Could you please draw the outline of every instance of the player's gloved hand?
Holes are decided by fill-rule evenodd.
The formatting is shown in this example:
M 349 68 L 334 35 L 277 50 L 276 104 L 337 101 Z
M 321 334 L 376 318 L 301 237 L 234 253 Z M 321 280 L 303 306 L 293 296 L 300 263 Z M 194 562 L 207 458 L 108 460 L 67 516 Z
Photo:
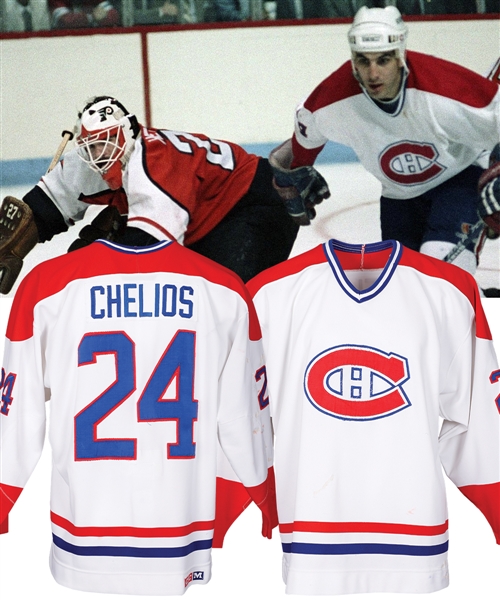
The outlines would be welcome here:
M 31 209 L 27 204 L 11 196 L 6 196 L 0 208 L 0 294 L 9 294 L 21 270 L 24 258 L 28 253 L 38 242 L 38 232 Z
M 74 251 L 87 246 L 98 239 L 104 239 L 110 241 L 116 241 L 120 235 L 124 232 L 126 225 L 126 217 L 122 216 L 114 205 L 110 205 L 100 211 L 90 224 L 82 228 L 77 239 L 68 247 L 68 252 Z
M 316 214 L 314 207 L 330 196 L 328 185 L 322 175 L 313 166 L 304 166 L 293 169 L 289 168 L 293 157 L 291 145 L 291 140 L 288 140 L 272 151 L 269 157 L 269 162 L 274 172 L 273 185 L 282 199 L 288 212 L 298 225 L 309 225 Z
M 491 153 L 489 163 L 489 168 L 484 171 L 480 178 L 478 183 L 479 201 L 478 213 L 488 227 L 487 235 L 491 240 L 500 237 L 500 143 L 494 147 Z

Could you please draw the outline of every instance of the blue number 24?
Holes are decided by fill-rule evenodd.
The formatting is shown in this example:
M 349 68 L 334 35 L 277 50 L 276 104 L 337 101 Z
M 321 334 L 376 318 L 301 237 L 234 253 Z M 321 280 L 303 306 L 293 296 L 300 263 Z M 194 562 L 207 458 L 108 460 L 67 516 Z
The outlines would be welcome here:
M 98 355 L 114 355 L 116 374 L 115 382 L 75 416 L 75 460 L 116 459 L 136 459 L 137 439 L 98 439 L 97 434 L 97 426 L 115 410 L 136 390 L 135 373 L 135 343 L 123 332 L 88 333 L 82 338 L 78 350 L 78 366 L 96 363 Z M 195 336 L 195 332 L 179 330 L 173 338 L 155 367 L 138 401 L 138 422 L 166 421 L 177 421 L 177 442 L 167 444 L 167 458 L 194 458 L 196 447 L 193 438 L 193 426 L 198 414 L 198 403 L 194 396 Z M 164 400 L 163 395 L 174 379 L 176 379 L 176 398 Z

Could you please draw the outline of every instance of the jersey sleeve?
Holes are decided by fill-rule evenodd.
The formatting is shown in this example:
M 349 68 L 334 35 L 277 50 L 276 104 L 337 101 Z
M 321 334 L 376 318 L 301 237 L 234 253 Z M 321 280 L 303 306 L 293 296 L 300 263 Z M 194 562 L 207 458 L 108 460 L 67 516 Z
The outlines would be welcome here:
M 221 397 L 218 415 L 218 432 L 220 445 L 224 456 L 219 458 L 217 493 L 217 507 L 216 530 L 214 536 L 214 546 L 219 547 L 228 528 L 250 502 L 254 501 L 261 511 L 263 520 L 262 534 L 270 539 L 272 530 L 277 524 L 277 513 L 273 471 L 272 467 L 273 459 L 272 433 L 269 411 L 269 399 L 267 393 L 267 381 L 260 335 L 254 339 L 248 338 L 249 324 L 247 318 L 242 318 L 238 324 L 231 350 L 226 363 L 220 389 Z
M 22 198 L 32 209 L 39 236 L 39 242 L 49 241 L 53 236 L 66 231 L 76 222 L 84 218 L 86 212 L 90 205 L 106 206 L 112 204 L 117 207 L 121 214 L 127 214 L 128 210 L 127 198 L 123 189 L 111 190 L 99 174 L 91 170 L 78 156 L 75 150 L 71 150 L 64 157 L 63 161 L 59 162 L 52 171 L 43 176 L 36 186 Z
M 71 225 L 83 218 L 90 204 L 107 204 L 107 197 L 110 193 L 110 189 L 100 175 L 89 168 L 78 156 L 77 152 L 73 149 L 66 153 L 63 160 L 58 163 L 54 169 L 42 177 L 38 185 L 54 204 L 63 217 L 67 225 Z M 102 195 L 106 199 L 99 199 Z
M 23 197 L 23 201 L 31 208 L 34 218 L 38 233 L 38 242 L 44 242 L 50 240 L 53 236 L 68 230 L 68 226 L 62 214 L 48 195 L 44 192 L 40 186 L 36 185 Z
M 447 371 L 440 400 L 441 413 L 444 419 L 439 440 L 441 462 L 447 475 L 466 497 L 475 504 L 484 515 L 492 528 L 497 541 L 500 545 L 500 371 L 484 313 L 479 301 L 476 307 L 476 318 Z
M 316 158 L 328 140 L 316 123 L 316 111 L 324 107 L 360 93 L 359 85 L 352 75 L 352 68 L 349 60 L 338 69 L 332 73 L 316 87 L 302 103 L 296 108 L 293 141 L 293 148 L 294 158 L 292 164 L 292 168 L 313 164 Z
M 312 165 L 328 140 L 319 130 L 316 126 L 313 112 L 309 111 L 302 103 L 297 109 L 295 115 L 294 134 L 292 138 L 293 159 L 291 167 L 294 168 L 306 165 Z
M 42 369 L 42 356 L 40 350 L 40 337 L 33 327 L 33 313 L 28 302 L 22 301 L 26 278 L 22 283 L 14 299 L 8 324 L 0 386 L 1 397 L 0 406 L 0 520 L 3 532 L 7 532 L 7 519 L 9 513 L 26 484 L 42 453 L 45 434 L 45 392 Z

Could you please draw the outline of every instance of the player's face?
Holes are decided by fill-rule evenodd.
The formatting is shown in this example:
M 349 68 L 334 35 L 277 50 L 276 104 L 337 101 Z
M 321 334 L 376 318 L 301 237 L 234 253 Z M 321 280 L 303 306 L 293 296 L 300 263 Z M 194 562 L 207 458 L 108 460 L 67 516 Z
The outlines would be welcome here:
M 106 163 L 109 158 L 116 152 L 116 141 L 117 137 L 117 135 L 110 136 L 109 141 L 95 142 L 89 145 L 89 151 L 93 160 L 98 164 L 101 163 Z
M 401 83 L 401 64 L 394 51 L 390 52 L 370 53 L 356 53 L 354 57 L 354 66 L 362 84 L 372 98 L 379 100 L 390 100 L 396 97 Z

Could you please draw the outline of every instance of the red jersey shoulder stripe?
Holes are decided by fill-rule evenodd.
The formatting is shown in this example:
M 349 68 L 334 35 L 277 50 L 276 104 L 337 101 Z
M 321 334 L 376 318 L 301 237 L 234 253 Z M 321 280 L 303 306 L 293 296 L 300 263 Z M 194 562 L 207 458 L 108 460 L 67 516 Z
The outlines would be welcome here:
M 476 317 L 476 337 L 492 340 L 492 336 L 489 327 L 482 305 L 478 288 L 473 276 L 461 268 L 454 265 L 414 251 L 404 247 L 399 266 L 405 266 L 413 268 L 424 274 L 429 276 L 446 280 L 456 288 L 467 298 L 475 313 Z
M 324 107 L 334 103 L 362 93 L 360 85 L 353 75 L 351 61 L 349 60 L 338 69 L 332 73 L 318 85 L 308 97 L 303 106 L 309 111 L 314 112 Z
M 484 108 L 490 104 L 499 90 L 497 83 L 493 82 L 478 74 L 457 64 L 433 56 L 411 51 L 407 51 L 407 61 L 409 72 L 407 87 L 439 95 L 462 103 L 475 108 Z
M 481 108 L 489 105 L 498 91 L 498 84 L 458 64 L 433 56 L 413 51 L 407 51 L 407 61 L 409 72 L 407 87 L 439 95 L 458 101 L 475 108 Z M 304 103 L 305 108 L 312 112 L 329 105 L 362 93 L 360 85 L 353 74 L 351 61 L 347 61 L 338 69 L 332 73 L 315 88 Z
M 260 328 L 254 307 L 248 292 L 240 278 L 232 271 L 174 242 L 162 242 L 148 247 L 134 248 L 117 245 L 101 240 L 75 252 L 57 257 L 36 266 L 22 281 L 15 296 L 7 328 L 6 337 L 12 341 L 21 341 L 32 337 L 35 306 L 41 301 L 61 291 L 73 281 L 98 276 L 120 273 L 128 274 L 161 272 L 197 276 L 230 289 L 239 294 L 248 306 L 250 321 L 250 339 L 255 340 L 261 337 Z
M 323 244 L 312 249 L 267 269 L 246 283 L 252 297 L 265 285 L 269 283 L 289 276 L 300 272 L 309 266 L 328 262 L 323 248 Z

